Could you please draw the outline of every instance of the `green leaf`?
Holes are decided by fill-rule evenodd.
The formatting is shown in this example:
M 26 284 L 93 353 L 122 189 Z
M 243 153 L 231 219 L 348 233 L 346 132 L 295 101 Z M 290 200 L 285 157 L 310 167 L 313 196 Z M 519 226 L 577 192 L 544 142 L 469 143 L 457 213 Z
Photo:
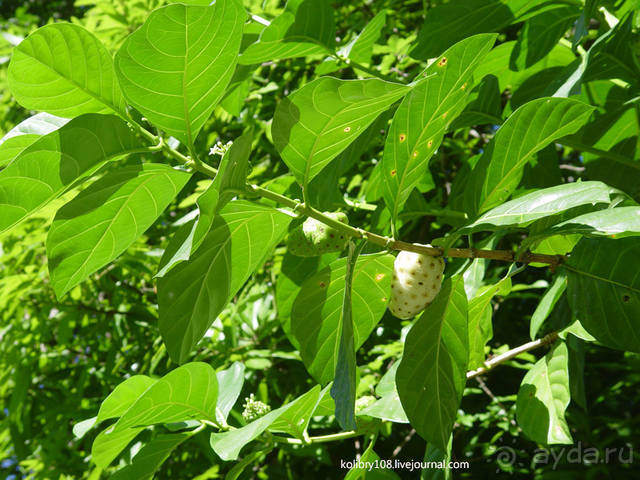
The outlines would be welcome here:
M 237 0 L 219 0 L 211 7 L 189 6 L 174 4 L 154 10 L 141 28 L 128 37 L 116 55 L 115 64 L 122 89 L 128 101 L 155 125 L 191 147 L 198 133 L 222 97 L 234 71 L 237 61 L 246 13 Z
M 465 39 L 449 49 L 426 69 L 422 76 L 428 77 L 417 82 L 413 89 L 406 95 L 394 116 L 385 145 L 382 164 L 384 183 L 384 199 L 395 221 L 412 191 L 429 171 L 428 162 L 439 146 L 450 124 L 465 107 L 465 101 L 470 91 L 473 72 L 487 54 L 495 41 L 496 36 L 492 34 L 484 34 Z
M 69 122 L 70 120 L 52 115 L 45 112 L 41 112 L 26 119 L 13 128 L 0 140 L 0 144 L 11 138 L 24 135 L 31 135 L 44 136 L 60 128 Z
M 28 109 L 44 111 L 57 116 L 70 118 L 87 113 L 114 113 L 125 114 L 125 103 L 116 78 L 111 55 L 102 43 L 92 34 L 79 25 L 66 23 L 55 23 L 40 28 L 31 34 L 14 49 L 8 73 L 9 86 L 13 95 L 22 106 Z
M 240 362 L 234 362 L 228 369 L 220 371 L 216 373 L 219 389 L 216 411 L 216 420 L 221 424 L 225 424 L 228 416 L 239 396 L 244 382 L 244 376 L 245 366 Z
M 521 270 L 512 266 L 506 275 L 496 283 L 492 285 L 484 287 L 478 291 L 476 295 L 468 304 L 468 324 L 469 346 L 469 354 L 468 369 L 475 369 L 483 366 L 485 359 L 485 346 L 493 336 L 492 314 L 491 301 L 495 295 L 500 295 L 505 296 L 510 292 L 512 284 L 511 277 Z
M 572 309 L 586 331 L 603 344 L 611 348 L 640 352 L 640 278 L 636 264 L 640 254 L 640 242 L 635 238 L 628 237 L 620 240 L 583 238 L 576 246 L 564 267 L 567 271 L 568 279 L 568 298 Z
M 467 326 L 467 302 L 462 275 L 446 279 L 438 296 L 411 328 L 405 341 L 404 353 L 396 374 L 396 384 L 403 408 L 416 431 L 426 440 L 445 450 L 451 433 L 466 380 L 467 361 L 469 352 Z
M 299 343 L 301 356 L 308 371 L 320 384 L 328 384 L 334 377 L 340 342 L 340 330 L 342 322 L 342 310 L 346 272 L 346 257 L 337 260 L 304 282 L 292 306 L 291 319 L 292 333 Z M 388 301 L 394 257 L 387 254 L 361 255 L 356 264 L 353 276 L 353 288 L 352 317 L 354 321 L 354 339 L 355 349 L 359 348 L 373 330 L 385 312 Z
M 150 480 L 175 448 L 187 439 L 193 435 L 190 432 L 159 435 L 154 438 L 139 451 L 133 458 L 132 463 L 128 465 L 111 476 L 112 480 Z
M 332 50 L 335 43 L 335 23 L 333 9 L 326 0 L 289 0 L 283 13 L 272 21 L 262 32 L 258 41 L 248 46 L 240 56 L 239 63 L 243 65 L 255 64 L 288 58 L 292 58 L 318 54 L 325 54 Z
M 395 389 L 389 393 L 387 393 L 375 402 L 357 413 L 358 416 L 368 416 L 396 423 L 409 423 L 407 416 L 403 409 L 398 393 Z
M 305 186 L 343 150 L 361 134 L 375 120 L 378 115 L 411 89 L 407 86 L 386 82 L 377 79 L 355 80 L 342 80 L 330 77 L 323 77 L 312 81 L 281 101 L 276 109 L 272 126 L 273 141 L 284 161 L 300 183 Z
M 530 336 L 531 340 L 534 340 L 544 321 L 549 315 L 557 302 L 565 291 L 567 286 L 567 280 L 566 275 L 558 274 L 554 279 L 552 284 L 542 297 L 531 318 L 530 325 Z
M 94 463 L 103 468 L 109 465 L 129 442 L 146 426 L 161 423 L 172 423 L 194 419 L 215 421 L 218 385 L 215 371 L 207 364 L 200 362 L 192 362 L 173 370 L 150 386 L 123 414 L 113 426 L 99 434 L 93 445 L 92 452 Z
M 41 137 L 39 135 L 29 134 L 25 134 L 6 139 L 0 143 L 0 167 L 3 167 L 11 163 L 17 156 Z
M 158 299 L 160 315 L 159 327 L 171 358 L 180 363 L 184 362 L 197 343 L 228 302 L 233 297 L 255 269 L 261 265 L 265 258 L 285 234 L 292 218 L 274 209 L 243 201 L 235 201 L 229 203 L 215 219 L 211 229 L 204 239 L 201 248 L 186 262 L 180 263 L 158 281 Z
M 107 161 L 141 150 L 140 145 L 134 135 L 124 122 L 115 116 L 106 116 L 94 114 L 88 114 L 74 119 L 61 128 L 41 138 L 20 153 L 18 157 L 6 168 L 0 172 L 0 233 L 6 231 L 57 197 L 78 180 L 94 172 Z
M 373 46 L 380 36 L 382 30 L 386 24 L 386 11 L 382 10 L 375 15 L 367 24 L 363 30 L 345 47 L 340 50 L 339 54 L 344 56 L 355 62 L 366 65 L 370 64 L 373 51 Z
M 358 460 L 345 476 L 344 480 L 398 480 L 401 478 L 391 469 L 386 467 L 385 460 L 381 460 L 373 449 L 375 442 L 369 442 L 369 446 Z
M 248 424 L 240 428 L 224 432 L 211 434 L 210 439 L 210 444 L 212 448 L 220 457 L 223 461 L 231 461 L 237 459 L 242 448 L 260 435 L 290 409 L 298 412 L 307 408 L 310 399 L 319 394 L 319 389 L 316 385 L 311 391 L 304 394 L 297 398 L 293 401 L 277 409 L 272 411 Z
M 425 60 L 439 56 L 448 48 L 457 42 L 473 35 L 478 34 L 499 31 L 510 24 L 532 3 L 537 3 L 530 0 L 511 0 L 507 3 L 496 0 L 466 0 L 461 2 L 451 2 L 433 7 L 428 9 L 425 21 L 420 30 L 415 47 L 411 50 L 410 55 L 415 58 Z
M 565 412 L 570 400 L 568 360 L 567 345 L 562 341 L 556 345 L 551 352 L 534 364 L 524 377 L 519 389 L 516 404 L 516 415 L 518 424 L 526 435 L 534 441 L 544 444 L 569 444 L 573 443 L 569 429 L 564 417 Z
M 246 190 L 246 179 L 249 167 L 249 156 L 251 151 L 252 133 L 247 133 L 237 139 L 221 160 L 218 172 L 207 188 L 198 198 L 196 202 L 198 209 L 194 220 L 181 226 L 172 237 L 161 259 L 159 270 L 155 277 L 162 277 L 179 262 L 188 260 L 199 247 L 212 226 L 216 215 L 233 197 L 237 195 L 237 190 Z
M 304 439 L 304 433 L 307 429 L 312 416 L 321 398 L 321 387 L 317 385 L 310 390 L 296 399 L 289 408 L 272 423 L 267 429 L 272 432 L 286 433 L 300 439 Z
M 547 232 L 542 233 L 541 235 L 572 234 L 581 234 L 587 236 L 610 236 L 616 238 L 620 238 L 640 235 L 640 207 L 633 206 L 600 210 L 587 213 L 555 225 Z
M 344 290 L 340 318 L 340 323 L 338 328 L 339 344 L 333 383 L 330 392 L 335 404 L 335 418 L 344 430 L 356 430 L 355 413 L 355 408 L 357 381 L 356 376 L 356 349 L 355 349 L 352 296 L 353 276 L 356 263 L 365 243 L 361 241 L 357 247 L 352 240 L 349 244 L 344 283 Z
M 514 48 L 511 60 L 514 70 L 523 70 L 533 65 L 545 57 L 554 47 L 578 17 L 580 13 L 578 8 L 573 5 L 557 5 L 556 8 L 552 8 L 526 21 Z
M 502 204 L 485 213 L 472 223 L 459 230 L 458 234 L 466 234 L 486 230 L 497 230 L 502 227 L 527 224 L 535 220 L 547 217 L 582 205 L 602 203 L 609 203 L 610 199 L 611 188 L 603 183 L 595 181 L 587 181 L 583 182 L 569 183 L 534 191 Z
M 634 40 L 633 33 L 634 15 L 631 11 L 613 28 L 596 40 L 588 51 L 588 60 L 582 81 L 587 82 L 599 79 L 620 79 L 637 85 L 640 72 L 640 67 L 632 47 Z
M 122 416 L 141 395 L 151 386 L 157 381 L 145 375 L 135 375 L 120 383 L 104 400 L 101 405 L 95 423 L 99 423 L 105 420 Z
M 57 212 L 49 231 L 47 239 L 47 257 L 52 286 L 58 298 L 119 256 L 141 235 L 153 224 L 190 178 L 190 174 L 159 164 L 138 164 L 122 167 L 110 172 L 87 188 Z
M 316 257 L 298 257 L 286 252 L 284 256 L 282 262 L 280 275 L 278 277 L 276 287 L 276 302 L 278 317 L 289 340 L 297 350 L 299 348 L 299 344 L 296 338 L 291 334 L 291 313 L 294 302 L 305 280 L 312 276 L 318 271 L 327 266 L 339 257 L 339 252 L 335 252 Z
M 499 129 L 473 170 L 471 183 L 465 195 L 465 205 L 469 213 L 480 214 L 504 202 L 513 192 L 520 182 L 525 165 L 532 159 L 534 154 L 556 139 L 576 132 L 587 120 L 594 108 L 579 101 L 563 98 L 540 98 L 524 105 L 514 112 Z
M 251 131 L 236 139 L 231 147 L 225 154 L 221 160 L 217 174 L 209 187 L 197 200 L 199 214 L 194 231 L 192 253 L 201 245 L 204 238 L 211 228 L 216 214 L 237 194 L 237 190 L 244 191 L 246 187 L 247 176 L 249 169 L 249 159 L 253 135 Z

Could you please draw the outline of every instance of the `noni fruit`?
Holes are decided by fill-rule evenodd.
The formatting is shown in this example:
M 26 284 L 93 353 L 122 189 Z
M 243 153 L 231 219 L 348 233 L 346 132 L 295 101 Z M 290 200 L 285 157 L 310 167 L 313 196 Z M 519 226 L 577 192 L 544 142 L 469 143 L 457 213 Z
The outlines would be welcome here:
M 309 257 L 318 256 L 329 252 L 342 251 L 347 245 L 348 239 L 347 235 L 312 218 L 308 218 L 290 233 L 287 243 L 288 250 L 291 254 L 302 257 Z M 348 220 L 346 214 L 339 212 L 324 212 L 324 215 L 341 222 L 347 224 Z
M 441 288 L 444 266 L 444 260 L 440 257 L 435 257 L 402 250 L 395 259 L 389 306 L 390 311 L 397 317 L 403 319 L 412 318 L 423 310 L 435 299 Z

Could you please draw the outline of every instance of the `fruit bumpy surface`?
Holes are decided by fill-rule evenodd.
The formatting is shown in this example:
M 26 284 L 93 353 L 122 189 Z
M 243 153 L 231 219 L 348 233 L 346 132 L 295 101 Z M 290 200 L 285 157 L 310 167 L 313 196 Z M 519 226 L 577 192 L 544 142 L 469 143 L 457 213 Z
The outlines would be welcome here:
M 422 311 L 435 299 L 441 288 L 444 266 L 444 260 L 440 257 L 435 257 L 401 250 L 394 263 L 394 272 L 392 282 L 389 308 L 393 315 L 402 319 L 412 318 Z
M 297 256 L 306 257 L 318 256 L 326 253 L 344 250 L 348 241 L 348 237 L 343 233 L 312 218 L 308 218 L 303 224 L 299 226 L 290 233 L 287 243 L 288 251 L 292 254 Z M 348 219 L 345 213 L 339 212 L 324 212 L 325 215 L 343 223 L 348 224 Z

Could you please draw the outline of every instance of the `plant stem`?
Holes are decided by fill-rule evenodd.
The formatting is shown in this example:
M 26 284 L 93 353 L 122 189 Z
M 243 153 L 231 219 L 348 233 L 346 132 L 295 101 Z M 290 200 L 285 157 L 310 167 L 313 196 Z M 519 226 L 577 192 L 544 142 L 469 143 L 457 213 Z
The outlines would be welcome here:
M 487 373 L 497 366 L 521 354 L 555 342 L 558 337 L 558 332 L 552 332 L 544 337 L 527 343 L 503 353 L 484 362 L 484 366 L 472 371 L 468 371 L 466 375 L 467 380 Z
M 315 219 L 347 235 L 357 238 L 363 238 L 369 242 L 391 250 L 408 251 L 434 256 L 441 256 L 445 255 L 445 250 L 439 247 L 434 247 L 405 242 L 381 235 L 348 225 L 327 216 L 305 203 L 290 198 L 259 186 L 251 184 L 247 184 L 245 193 L 254 194 L 290 208 L 295 212 Z M 508 262 L 533 263 L 547 264 L 556 267 L 566 258 L 560 255 L 552 255 L 538 254 L 527 252 L 519 256 L 517 252 L 505 250 L 486 250 L 470 248 L 450 248 L 446 250 L 447 257 L 472 259 L 481 258 Z M 170 146 L 135 122 L 130 120 L 137 130 L 148 140 L 154 143 L 154 147 L 150 147 L 153 151 L 159 148 L 164 152 L 183 163 L 208 176 L 214 178 L 218 170 L 195 159 L 185 156 Z
M 275 436 L 272 437 L 274 441 L 281 443 L 293 444 L 300 445 L 304 444 L 323 443 L 348 439 L 366 434 L 368 432 L 350 431 L 318 436 L 309 436 L 306 442 L 300 439 L 294 438 Z

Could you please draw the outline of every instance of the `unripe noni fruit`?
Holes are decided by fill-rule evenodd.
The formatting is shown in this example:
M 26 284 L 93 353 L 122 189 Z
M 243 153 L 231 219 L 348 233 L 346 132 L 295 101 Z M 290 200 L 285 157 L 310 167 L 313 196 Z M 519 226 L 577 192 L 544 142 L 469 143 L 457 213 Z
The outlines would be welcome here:
M 395 259 L 389 306 L 390 311 L 397 317 L 403 319 L 412 318 L 425 309 L 435 298 L 439 292 L 441 287 L 444 268 L 444 261 L 441 257 L 437 257 L 405 251 L 401 251 Z
M 328 226 L 317 220 L 312 218 L 308 218 L 290 233 L 287 243 L 288 250 L 291 254 L 302 257 L 309 257 L 318 256 L 330 252 L 343 251 L 348 242 L 348 236 L 338 230 Z M 324 212 L 324 215 L 348 225 L 348 219 L 345 213 L 339 212 Z

